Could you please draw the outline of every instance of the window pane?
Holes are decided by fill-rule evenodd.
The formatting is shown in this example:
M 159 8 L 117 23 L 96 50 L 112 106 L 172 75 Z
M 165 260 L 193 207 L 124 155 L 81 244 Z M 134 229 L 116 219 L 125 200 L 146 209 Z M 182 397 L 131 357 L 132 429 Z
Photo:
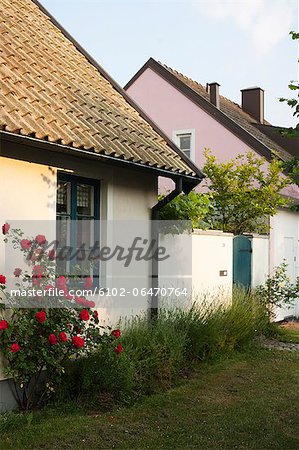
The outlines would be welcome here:
M 191 146 L 191 137 L 190 135 L 186 135 L 184 136 L 180 136 L 180 149 L 183 150 L 190 150 Z
M 183 153 L 190 158 L 191 158 L 191 154 L 190 150 L 183 150 Z
M 93 216 L 94 214 L 94 207 L 93 203 L 94 197 L 94 187 L 89 185 L 82 184 L 78 184 L 77 187 L 77 214 L 83 216 L 81 215 L 88 216 Z
M 70 208 L 71 186 L 70 182 L 59 181 L 57 185 L 57 214 L 70 214 Z
M 94 227 L 96 222 L 92 219 L 93 220 L 82 219 L 77 221 L 77 264 L 80 268 L 80 275 L 91 275 L 91 263 L 88 259 L 89 251 L 92 247 L 94 243 L 95 234 Z
M 70 239 L 71 234 L 70 230 L 71 222 L 69 217 L 63 216 L 57 216 L 56 225 L 56 238 L 57 242 L 56 257 L 56 269 L 59 275 L 65 275 L 70 269 L 70 263 L 71 253 L 70 248 L 71 244 Z

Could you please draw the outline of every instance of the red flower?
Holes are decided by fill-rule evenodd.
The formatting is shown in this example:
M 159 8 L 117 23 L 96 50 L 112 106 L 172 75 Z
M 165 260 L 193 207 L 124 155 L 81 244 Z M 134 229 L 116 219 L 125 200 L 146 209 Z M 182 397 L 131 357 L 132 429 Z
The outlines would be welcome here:
M 64 288 L 66 285 L 67 280 L 66 279 L 64 276 L 59 276 L 57 280 L 56 284 L 58 288 Z
M 74 326 L 74 330 L 78 333 L 80 333 L 82 330 L 80 327 L 76 326 Z
M 1 331 L 8 328 L 9 325 L 7 321 L 5 320 L 1 320 L 0 323 L 0 331 Z
M 27 239 L 22 239 L 24 240 L 21 240 L 20 244 L 22 249 L 25 250 L 29 250 L 31 246 L 31 241 Z
M 117 339 L 121 336 L 121 331 L 118 329 L 116 329 L 112 331 L 111 334 L 112 335 Z
M 93 283 L 93 281 L 91 277 L 87 277 L 85 282 L 84 287 L 86 289 L 90 289 L 92 287 Z
M 59 334 L 59 338 L 61 342 L 67 342 L 68 339 L 66 333 L 64 332 L 60 332 Z
M 36 249 L 32 255 L 31 256 L 30 260 L 33 262 L 34 262 L 39 259 L 40 259 L 43 254 L 44 254 L 44 250 L 40 248 L 41 249 Z
M 43 266 L 37 265 L 35 265 L 32 270 L 33 270 L 34 273 L 38 275 L 42 275 L 42 274 L 44 270 L 42 267 Z
M 88 321 L 90 317 L 89 313 L 87 309 L 83 309 L 80 313 L 80 318 L 81 320 Z
M 120 354 L 123 350 L 122 344 L 120 342 L 114 350 L 116 354 Z
M 85 300 L 85 301 L 84 303 L 87 308 L 93 308 L 95 307 L 95 303 L 96 302 L 92 301 Z
M 51 345 L 53 345 L 57 344 L 58 341 L 55 335 L 55 333 L 54 335 L 53 333 L 49 335 L 48 340 Z
M 45 291 L 51 292 L 50 291 L 54 290 L 54 286 L 49 284 L 50 285 L 45 286 Z
M 6 223 L 2 225 L 2 233 L 5 235 L 9 232 L 10 226 L 8 223 Z
M 98 315 L 98 311 L 94 311 L 93 314 L 94 318 L 97 319 L 98 319 L 99 313 Z
M 17 353 L 20 349 L 20 348 L 19 344 L 15 343 L 13 343 L 10 347 L 10 351 L 13 353 Z
M 69 300 L 73 300 L 74 296 L 70 294 L 67 288 L 66 287 L 62 290 L 64 290 L 64 294 L 65 298 Z
M 37 312 L 35 316 L 37 321 L 40 323 L 44 323 L 45 322 L 47 317 L 46 318 L 46 313 L 44 311 L 40 311 L 38 312 Z
M 79 336 L 78 337 L 77 335 L 72 337 L 72 342 L 75 347 L 79 349 L 83 347 L 84 345 L 84 339 Z
M 14 273 L 13 273 L 15 277 L 19 277 L 21 275 L 22 271 L 20 268 L 15 268 Z
M 6 283 L 6 277 L 4 275 L 0 275 L 0 284 L 4 284 L 3 285 Z
M 38 245 L 42 245 L 46 243 L 46 237 L 43 235 L 38 235 L 35 237 L 35 241 L 36 241 Z
M 56 254 L 55 250 L 53 249 L 48 252 L 48 257 L 50 261 L 51 261 L 55 260 Z

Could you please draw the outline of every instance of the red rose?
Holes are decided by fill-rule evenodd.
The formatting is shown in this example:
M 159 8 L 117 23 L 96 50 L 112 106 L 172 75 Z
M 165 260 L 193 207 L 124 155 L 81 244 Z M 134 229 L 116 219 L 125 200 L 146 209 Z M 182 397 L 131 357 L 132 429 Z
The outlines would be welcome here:
M 43 235 L 38 235 L 35 237 L 35 241 L 36 241 L 38 245 L 42 245 L 46 243 L 46 237 Z
M 50 285 L 46 285 L 48 286 L 45 286 L 45 291 L 51 292 L 50 291 L 54 290 L 54 286 Z
M 66 285 L 67 280 L 66 279 L 64 276 L 59 276 L 57 280 L 56 284 L 58 288 L 64 288 Z
M 50 334 L 48 338 L 49 343 L 52 345 L 58 344 L 57 343 L 58 341 L 55 335 L 56 334 Z
M 44 311 L 40 311 L 38 312 L 37 312 L 35 316 L 37 321 L 40 323 L 44 323 L 45 322 L 47 317 L 46 318 L 46 313 Z
M 81 320 L 86 321 L 88 321 L 90 317 L 88 310 L 84 309 L 80 312 L 80 316 L 79 314 Z
M 74 298 L 74 296 L 70 294 L 67 288 L 66 287 L 62 290 L 64 290 L 64 294 L 65 298 L 69 300 L 73 300 Z
M 76 326 L 74 326 L 74 330 L 78 333 L 80 333 L 82 330 L 80 327 Z
M 4 275 L 0 275 L 0 284 L 4 284 L 3 285 L 6 283 L 6 277 Z
M 38 275 L 42 275 L 43 271 L 44 271 L 43 267 L 39 265 L 35 265 L 32 270 L 33 270 L 34 273 Z
M 10 226 L 8 223 L 6 223 L 2 225 L 2 233 L 5 235 L 9 232 Z
M 13 353 L 17 353 L 20 349 L 20 348 L 19 344 L 15 343 L 13 343 L 10 347 L 10 351 Z
M 54 261 L 56 256 L 56 253 L 54 249 L 50 250 L 48 253 L 48 257 L 50 261 Z
M 60 332 L 59 334 L 59 338 L 61 342 L 67 342 L 68 339 L 66 333 L 64 332 Z
M 20 268 L 15 268 L 14 273 L 13 273 L 15 277 L 19 277 L 21 275 L 22 271 Z
M 111 334 L 112 335 L 117 339 L 121 336 L 121 331 L 118 329 L 116 329 L 112 331 Z
M 22 239 L 24 240 L 21 240 L 20 244 L 22 249 L 25 250 L 29 250 L 31 246 L 31 241 L 27 239 Z
M 72 341 L 73 345 L 77 348 L 79 349 L 83 347 L 84 345 L 84 339 L 79 336 L 75 335 L 77 336 L 73 336 Z
M 97 319 L 98 319 L 99 313 L 98 315 L 98 311 L 94 311 L 93 314 L 94 318 Z
M 91 277 L 87 277 L 85 281 L 84 288 L 86 289 L 90 289 L 92 287 L 93 283 L 93 281 Z
M 32 255 L 31 256 L 30 260 L 33 262 L 37 261 L 38 259 L 40 260 L 42 255 L 44 254 L 44 250 L 42 249 L 36 249 Z
M 87 308 L 93 308 L 95 307 L 95 303 L 94 301 L 90 301 L 86 300 L 85 299 L 84 304 Z
M 122 344 L 120 342 L 114 350 L 116 354 L 120 354 L 123 350 Z
M 0 323 L 0 331 L 1 331 L 8 328 L 9 325 L 7 321 L 5 320 L 1 320 Z

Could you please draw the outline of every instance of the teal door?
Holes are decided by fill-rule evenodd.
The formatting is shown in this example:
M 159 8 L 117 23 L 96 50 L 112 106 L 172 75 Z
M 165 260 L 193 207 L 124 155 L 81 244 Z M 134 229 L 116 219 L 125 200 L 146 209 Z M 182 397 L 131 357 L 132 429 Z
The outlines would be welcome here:
M 251 271 L 252 265 L 252 250 L 251 239 L 245 236 L 240 235 L 233 238 L 233 283 L 249 288 L 251 287 L 251 281 L 252 275 Z

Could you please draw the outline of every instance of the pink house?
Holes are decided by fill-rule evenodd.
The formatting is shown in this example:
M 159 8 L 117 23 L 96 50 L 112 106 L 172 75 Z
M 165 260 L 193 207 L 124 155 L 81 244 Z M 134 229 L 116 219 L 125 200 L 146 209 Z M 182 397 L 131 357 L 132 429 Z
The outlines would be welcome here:
M 279 134 L 278 129 L 264 119 L 264 90 L 258 87 L 247 88 L 241 91 L 241 106 L 220 95 L 219 90 L 220 85 L 216 82 L 208 83 L 206 87 L 178 72 L 150 58 L 125 86 L 125 90 L 146 113 L 183 152 L 201 168 L 204 163 L 203 149 L 210 148 L 220 161 L 224 161 L 248 150 L 252 150 L 269 161 L 273 154 L 286 161 L 295 155 L 299 156 L 299 141 L 284 138 Z M 289 265 L 289 275 L 293 279 L 299 275 L 299 248 L 298 244 L 299 234 L 299 214 L 286 209 L 281 211 L 271 220 L 270 247 L 270 272 L 276 266 L 286 259 Z M 297 185 L 292 185 L 282 193 L 299 203 L 299 189 Z M 172 187 L 168 180 L 160 179 L 160 190 L 166 190 Z M 281 312 L 282 317 L 291 314 L 299 315 L 299 306 L 291 310 Z

